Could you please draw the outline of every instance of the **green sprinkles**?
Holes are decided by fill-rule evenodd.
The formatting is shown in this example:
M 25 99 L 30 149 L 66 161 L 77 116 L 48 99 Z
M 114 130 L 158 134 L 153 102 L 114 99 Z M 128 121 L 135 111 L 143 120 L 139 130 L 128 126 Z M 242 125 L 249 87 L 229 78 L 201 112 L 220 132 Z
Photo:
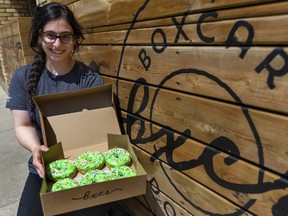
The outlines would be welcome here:
M 88 172 L 81 178 L 81 179 L 79 183 L 79 187 L 80 186 L 88 185 L 93 183 L 100 182 L 109 181 L 108 176 L 104 171 L 100 170 L 93 170 Z
M 122 148 L 114 147 L 116 148 L 113 148 L 104 153 L 104 155 L 107 166 L 112 167 L 116 167 L 120 166 L 127 165 L 131 162 L 131 158 L 130 153 L 126 150 Z
M 103 155 L 100 151 L 93 151 L 95 152 L 90 151 L 81 155 L 77 158 L 75 163 L 77 168 L 79 171 L 80 172 L 85 173 L 89 171 L 102 168 L 105 162 L 105 159 Z
M 75 165 L 72 161 L 65 159 L 61 159 L 52 162 L 46 166 L 46 169 L 45 169 L 47 177 L 52 180 L 55 181 L 66 178 L 73 178 L 77 171 L 77 169 Z
M 74 180 L 75 179 L 66 178 L 64 179 L 62 179 L 54 183 L 51 189 L 51 192 L 60 191 L 60 190 L 64 190 L 76 187 L 78 186 L 78 181 Z
M 136 176 L 136 172 L 131 168 L 127 166 L 122 166 L 118 167 L 112 168 L 108 175 L 109 175 L 109 179 L 111 180 L 124 178 Z

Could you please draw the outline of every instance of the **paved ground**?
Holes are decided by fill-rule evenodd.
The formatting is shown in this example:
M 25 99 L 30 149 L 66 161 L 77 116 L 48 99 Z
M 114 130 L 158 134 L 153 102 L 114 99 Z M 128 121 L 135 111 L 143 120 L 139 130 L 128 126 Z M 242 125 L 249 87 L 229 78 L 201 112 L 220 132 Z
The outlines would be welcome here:
M 16 215 L 18 204 L 20 197 L 26 178 L 28 174 L 28 168 L 27 161 L 30 156 L 30 152 L 29 152 L 19 145 L 15 137 L 12 119 L 11 114 L 9 110 L 5 108 L 6 98 L 6 94 L 4 90 L 0 87 L 0 173 L 1 171 L 0 178 L 0 216 L 12 216 Z

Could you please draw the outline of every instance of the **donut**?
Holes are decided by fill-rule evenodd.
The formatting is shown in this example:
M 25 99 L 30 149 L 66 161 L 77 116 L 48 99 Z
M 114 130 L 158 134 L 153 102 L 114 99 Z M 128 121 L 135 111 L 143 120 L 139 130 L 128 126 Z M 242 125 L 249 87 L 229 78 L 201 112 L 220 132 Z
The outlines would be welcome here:
M 66 178 L 73 178 L 77 173 L 77 169 L 75 165 L 71 160 L 65 159 L 61 159 L 52 162 L 47 165 L 45 169 L 47 177 L 52 180 L 55 181 L 57 181 Z
M 109 180 L 108 177 L 108 175 L 102 170 L 92 170 L 88 172 L 80 179 L 79 184 L 79 186 L 82 186 L 87 185 L 98 182 L 103 182 Z
M 100 151 L 89 151 L 87 152 L 82 154 L 76 159 L 75 164 L 79 172 L 84 175 L 86 173 L 89 171 L 97 169 L 102 169 L 105 164 L 105 159 L 103 155 Z
M 130 153 L 126 150 L 123 148 L 115 147 L 111 149 L 104 153 L 105 160 L 106 166 L 110 168 L 115 167 L 127 165 L 131 165 L 130 164 L 132 161 Z
M 130 177 L 136 176 L 136 172 L 131 168 L 127 166 L 120 166 L 118 167 L 111 168 L 111 171 L 109 173 L 109 179 L 111 180 Z
M 77 181 L 73 179 L 68 178 L 64 178 L 64 179 L 59 180 L 52 185 L 51 192 L 53 192 L 67 189 L 77 187 L 78 185 L 78 181 Z

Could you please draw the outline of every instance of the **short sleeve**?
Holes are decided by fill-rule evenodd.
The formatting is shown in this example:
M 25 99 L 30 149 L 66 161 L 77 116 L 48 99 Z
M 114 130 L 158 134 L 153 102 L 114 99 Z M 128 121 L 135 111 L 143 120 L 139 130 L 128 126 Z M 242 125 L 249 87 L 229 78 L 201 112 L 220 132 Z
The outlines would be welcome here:
M 90 73 L 90 79 L 87 80 L 87 84 L 86 88 L 91 87 L 103 85 L 103 81 L 102 78 L 99 73 L 92 71 Z
M 13 75 L 10 82 L 8 92 L 6 104 L 6 108 L 18 110 L 28 110 L 28 100 L 27 81 L 26 77 L 27 71 L 27 67 L 22 67 L 18 69 L 17 69 Z
M 80 62 L 79 64 L 79 68 L 77 68 L 81 71 L 80 74 L 82 74 L 80 83 L 80 88 L 88 88 L 92 87 L 99 86 L 103 85 L 103 80 L 99 72 L 97 71 L 95 71 L 88 66 Z

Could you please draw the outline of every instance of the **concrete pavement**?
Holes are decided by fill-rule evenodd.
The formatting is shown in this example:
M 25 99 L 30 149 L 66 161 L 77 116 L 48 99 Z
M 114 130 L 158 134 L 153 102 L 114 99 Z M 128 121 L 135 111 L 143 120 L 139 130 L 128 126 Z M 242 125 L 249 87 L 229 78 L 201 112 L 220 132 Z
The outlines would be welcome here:
M 0 85 L 0 216 L 12 216 L 16 215 L 18 204 L 21 194 L 23 188 L 28 174 L 28 167 L 27 163 L 30 156 L 30 152 L 29 152 L 22 147 L 18 143 L 15 137 L 12 118 L 11 114 L 9 110 L 5 108 L 7 94 Z

